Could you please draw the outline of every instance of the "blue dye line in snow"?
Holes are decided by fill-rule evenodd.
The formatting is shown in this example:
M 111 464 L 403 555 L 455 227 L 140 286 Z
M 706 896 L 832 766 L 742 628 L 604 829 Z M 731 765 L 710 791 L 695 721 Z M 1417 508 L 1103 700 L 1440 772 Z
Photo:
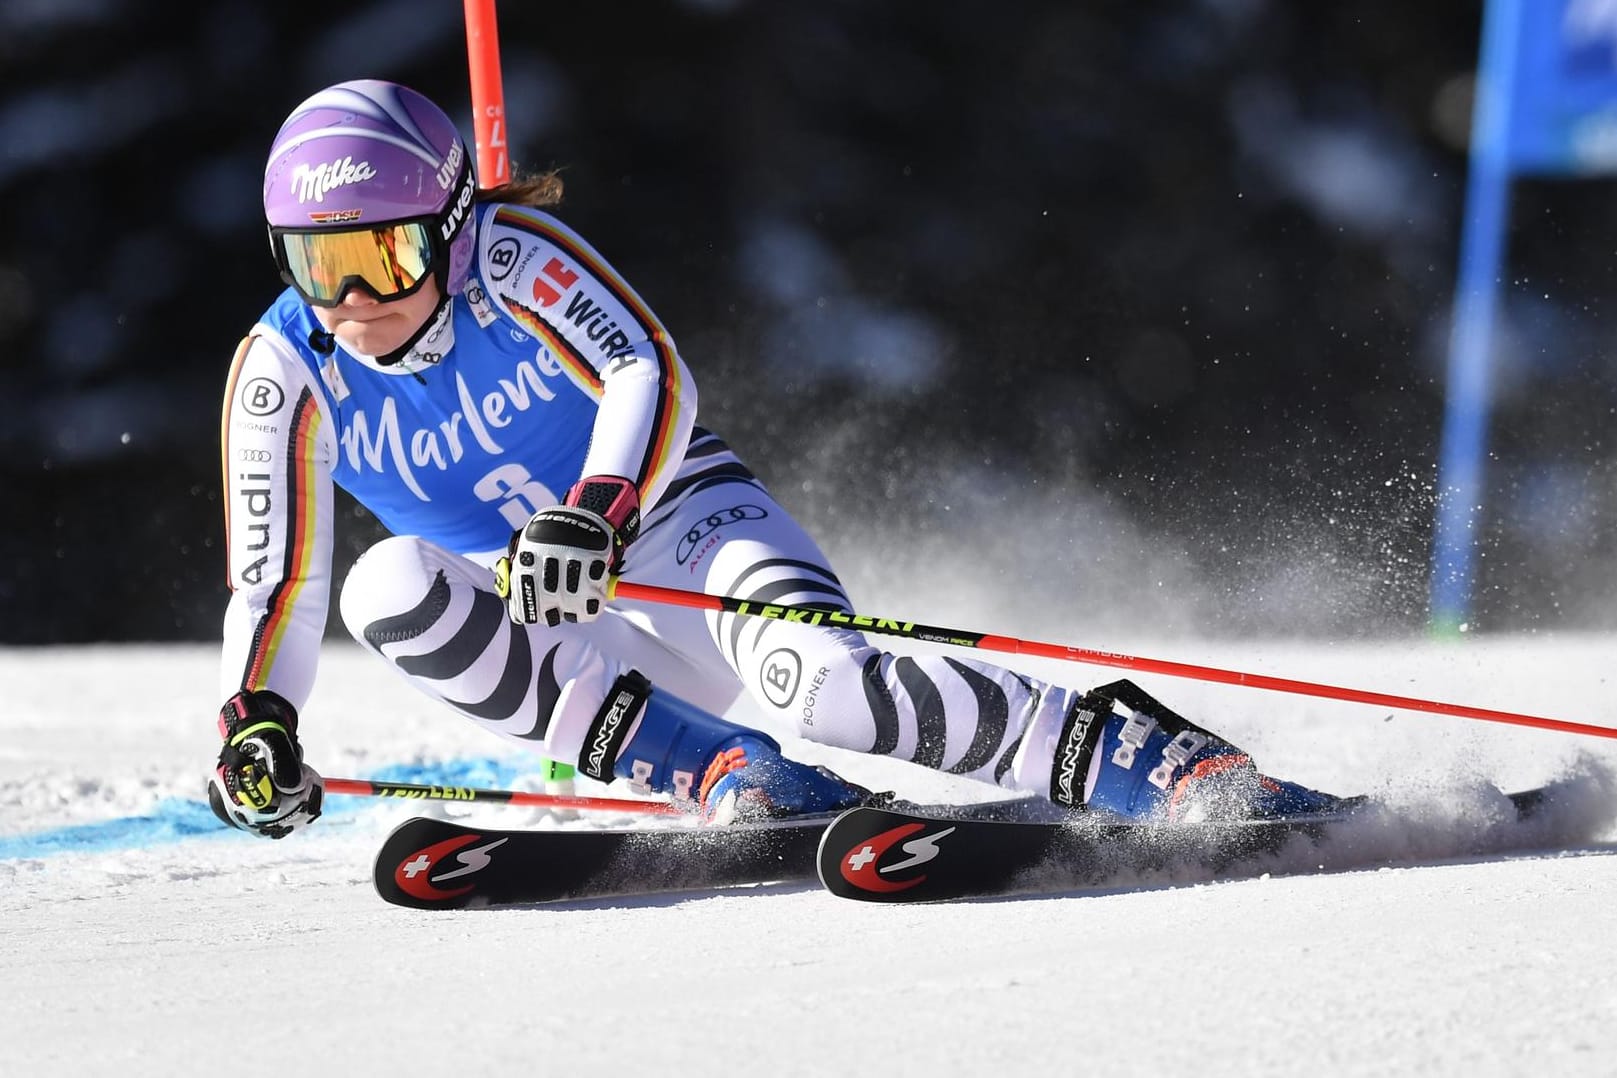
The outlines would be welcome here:
M 142 848 L 186 839 L 219 837 L 235 833 L 215 817 L 204 799 L 165 798 L 145 814 L 94 821 L 10 836 L 0 836 L 0 860 L 36 858 L 65 853 L 90 853 Z M 368 776 L 371 781 L 488 788 L 508 787 L 528 769 L 514 767 L 511 762 L 482 757 L 416 765 L 389 765 Z M 371 799 L 345 796 L 327 798 L 322 818 L 346 816 L 362 810 Z

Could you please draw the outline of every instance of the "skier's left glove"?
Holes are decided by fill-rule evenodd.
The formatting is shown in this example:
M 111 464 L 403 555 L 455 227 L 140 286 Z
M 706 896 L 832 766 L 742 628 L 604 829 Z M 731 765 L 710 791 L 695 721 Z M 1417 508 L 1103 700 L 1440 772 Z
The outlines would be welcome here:
M 268 691 L 243 691 L 230 698 L 220 711 L 219 727 L 224 743 L 208 788 L 209 804 L 216 816 L 227 824 L 267 838 L 282 838 L 319 817 L 323 803 L 323 779 L 304 762 L 296 734 L 298 720 L 295 708 L 278 694 Z
M 605 606 L 611 575 L 621 567 L 624 553 L 638 531 L 640 517 L 637 488 L 629 480 L 613 476 L 597 476 L 581 480 L 568 493 L 563 504 L 542 510 L 512 536 L 507 555 L 495 566 L 496 590 L 506 601 L 510 620 L 519 624 L 545 624 L 553 627 L 565 622 L 589 622 L 598 617 Z

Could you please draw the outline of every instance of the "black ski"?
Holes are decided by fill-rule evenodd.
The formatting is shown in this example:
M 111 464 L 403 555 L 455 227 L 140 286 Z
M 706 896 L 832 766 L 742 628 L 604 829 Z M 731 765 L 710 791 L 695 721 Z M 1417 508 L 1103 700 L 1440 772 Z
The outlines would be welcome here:
M 1056 823 L 1057 809 L 1040 799 L 1026 799 L 959 807 L 899 805 L 850 809 L 838 816 L 713 827 L 503 830 L 428 818 L 409 819 L 394 829 L 377 854 L 373 883 L 388 902 L 424 910 L 628 897 L 819 879 L 835 894 L 870 901 L 921 901 L 1113 885 L 1150 872 L 1187 866 L 1214 875 L 1252 867 L 1296 839 L 1319 840 L 1352 814 L 1234 823 L 1151 825 L 1084 817 Z M 1521 816 L 1531 814 L 1543 791 L 1512 795 Z
M 675 828 L 500 830 L 426 818 L 407 819 L 390 834 L 377 854 L 373 879 L 379 895 L 393 904 L 422 909 L 443 909 L 643 895 L 790 880 L 813 880 L 817 846 L 830 817 L 775 823 Z
M 377 854 L 372 877 L 378 893 L 390 903 L 421 909 L 443 909 L 638 896 L 786 881 L 813 882 L 819 839 L 833 818 L 829 815 L 784 821 L 713 826 L 519 830 L 484 828 L 430 818 L 412 818 L 395 827 Z M 1051 809 L 1047 802 L 1019 799 L 955 808 L 944 806 L 908 806 L 919 811 L 950 812 L 977 818 L 1027 817 Z
M 822 836 L 817 871 L 823 886 L 838 896 L 872 902 L 921 902 L 1113 886 L 1162 874 L 1191 872 L 1206 878 L 1257 871 L 1292 843 L 1346 838 L 1340 827 L 1367 809 L 1367 799 L 1349 799 L 1331 814 L 1281 819 L 1179 824 L 1147 824 L 1081 815 L 1065 822 L 983 821 L 873 807 L 854 808 L 841 814 Z M 1542 789 L 1510 795 L 1520 817 L 1530 816 L 1544 798 Z

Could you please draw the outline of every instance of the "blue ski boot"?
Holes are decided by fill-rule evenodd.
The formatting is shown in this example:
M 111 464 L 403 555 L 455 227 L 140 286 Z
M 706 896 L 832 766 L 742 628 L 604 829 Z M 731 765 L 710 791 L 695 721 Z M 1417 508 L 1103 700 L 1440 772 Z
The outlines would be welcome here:
M 638 793 L 671 793 L 675 802 L 715 823 L 827 813 L 867 802 L 872 793 L 825 770 L 790 760 L 781 754 L 779 744 L 764 733 L 729 722 L 666 693 L 653 693 L 649 681 L 632 670 L 617 680 L 587 733 L 579 758 L 578 772 L 603 782 L 625 778 Z
M 1077 702 L 1067 716 L 1054 755 L 1050 799 L 1069 807 L 1105 810 L 1125 818 L 1157 822 L 1187 822 L 1304 816 L 1331 812 L 1342 806 L 1342 799 L 1260 774 L 1247 754 L 1168 709 L 1126 679 L 1091 691 Z

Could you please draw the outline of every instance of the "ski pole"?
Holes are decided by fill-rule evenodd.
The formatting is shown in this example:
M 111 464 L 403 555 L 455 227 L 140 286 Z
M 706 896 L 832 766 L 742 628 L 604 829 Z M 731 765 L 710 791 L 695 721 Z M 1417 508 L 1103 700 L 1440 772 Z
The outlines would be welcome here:
M 510 180 L 510 164 L 507 149 L 505 102 L 500 61 L 497 16 L 495 0 L 464 0 L 464 14 L 473 114 L 474 136 L 479 186 L 485 190 L 498 187 Z
M 507 183 L 511 178 L 504 88 L 500 57 L 497 5 L 494 0 L 464 0 L 463 8 L 473 122 L 477 180 L 480 190 L 491 190 Z M 559 761 L 549 761 L 550 777 L 558 781 L 570 780 L 575 773 L 572 765 Z
M 1617 729 L 1590 724 L 1213 667 L 929 625 L 898 619 L 862 615 L 816 607 L 763 603 L 693 591 L 615 580 L 609 594 L 618 599 L 675 605 L 811 625 L 827 625 L 933 643 L 1043 657 L 1127 669 L 1168 676 L 1375 705 L 1617 740 Z
M 341 795 L 444 801 L 464 803 L 499 803 L 546 808 L 628 813 L 659 816 L 686 815 L 672 803 L 631 799 L 550 794 L 534 792 L 404 783 L 387 783 L 356 779 L 324 778 L 325 793 Z

